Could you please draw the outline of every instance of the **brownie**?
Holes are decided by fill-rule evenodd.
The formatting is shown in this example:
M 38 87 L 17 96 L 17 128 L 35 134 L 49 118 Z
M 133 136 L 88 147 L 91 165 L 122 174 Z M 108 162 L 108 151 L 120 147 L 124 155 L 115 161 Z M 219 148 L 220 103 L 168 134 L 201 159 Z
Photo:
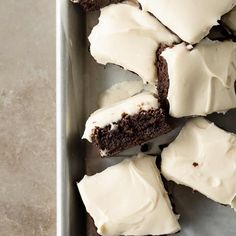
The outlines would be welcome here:
M 103 156 L 112 156 L 120 152 L 133 146 L 142 144 L 148 140 L 167 133 L 172 130 L 172 129 L 165 111 L 161 108 L 157 109 L 151 109 L 147 111 L 142 110 L 138 113 L 134 115 L 123 114 L 122 118 L 115 124 L 116 128 L 111 130 L 111 125 L 108 125 L 103 128 L 96 127 L 94 131 L 93 130 L 92 140 L 96 145 L 98 149 L 102 152 L 104 151 Z
M 232 89 L 235 85 L 231 79 L 230 89 L 225 86 L 223 82 L 219 85 L 222 87 L 215 87 L 214 85 L 210 85 L 211 89 L 211 93 L 206 90 L 200 90 L 204 86 L 208 86 L 211 76 L 206 68 L 201 64 L 201 60 L 205 60 L 209 64 L 208 67 L 214 68 L 221 55 L 223 56 L 226 49 L 230 59 L 226 62 L 226 66 L 231 66 L 233 63 L 234 44 L 232 41 L 228 40 L 221 42 L 218 37 L 218 41 L 213 41 L 205 38 L 202 42 L 195 46 L 189 45 L 183 42 L 183 43 L 169 47 L 161 45 L 156 53 L 157 57 L 156 61 L 156 65 L 158 76 L 157 87 L 159 100 L 162 108 L 169 112 L 170 116 L 175 118 L 199 116 L 204 116 L 212 113 L 235 108 L 235 98 Z M 206 57 L 207 53 L 212 51 L 213 58 L 210 62 Z M 220 98 L 222 96 L 226 96 L 230 98 L 222 102 Z M 190 85 L 192 86 L 196 84 L 191 95 L 191 90 Z M 194 83 L 199 77 L 199 83 Z M 230 72 L 226 75 L 230 78 Z M 205 104 L 210 101 L 209 106 Z M 172 72 L 171 79 L 169 73 Z M 170 59 L 174 56 L 174 60 Z M 186 64 L 187 68 L 183 68 Z M 193 72 L 192 76 L 188 76 Z M 177 73 L 174 73 L 177 68 Z M 170 78 L 173 83 L 170 83 Z M 204 74 L 205 79 L 202 78 Z
M 123 1 L 121 0 L 70 0 L 74 3 L 76 3 L 82 6 L 85 10 L 90 11 L 99 9 L 113 3 L 118 3 Z

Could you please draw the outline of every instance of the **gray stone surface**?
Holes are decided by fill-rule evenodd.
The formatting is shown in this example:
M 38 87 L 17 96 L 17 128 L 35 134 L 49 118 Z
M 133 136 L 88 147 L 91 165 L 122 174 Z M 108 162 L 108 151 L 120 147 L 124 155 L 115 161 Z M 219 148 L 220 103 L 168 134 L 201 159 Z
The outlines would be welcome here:
M 56 201 L 55 134 L 55 1 L 42 0 L 38 1 L 26 0 L 17 1 L 13 0 L 0 0 L 0 7 L 0 128 L 0 232 L 0 236 L 37 235 L 48 235 L 52 236 L 56 234 L 56 209 Z

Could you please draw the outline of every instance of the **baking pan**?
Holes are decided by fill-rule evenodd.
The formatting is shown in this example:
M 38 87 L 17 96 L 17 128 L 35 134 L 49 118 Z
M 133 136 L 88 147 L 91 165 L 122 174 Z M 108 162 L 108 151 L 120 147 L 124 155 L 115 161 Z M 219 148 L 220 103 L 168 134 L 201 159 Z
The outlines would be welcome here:
M 117 66 L 111 65 L 104 67 L 96 63 L 89 54 L 89 48 L 87 36 L 90 32 L 93 25 L 96 24 L 99 12 L 95 12 L 85 13 L 77 6 L 69 2 L 69 0 L 58 0 L 57 3 L 57 236 L 88 236 L 97 235 L 90 229 L 93 225 L 88 225 L 86 220 L 87 216 L 76 185 L 76 181 L 79 181 L 83 177 L 85 173 L 92 174 L 101 171 L 105 168 L 119 162 L 128 156 L 138 151 L 141 147 L 136 147 L 121 154 L 120 157 L 113 157 L 109 159 L 101 159 L 92 145 L 81 139 L 86 119 L 92 111 L 96 109 L 99 95 L 107 88 L 113 84 L 125 80 L 139 79 L 136 75 L 121 69 Z M 210 200 L 198 193 L 194 193 L 191 189 L 173 184 L 169 183 L 168 189 L 173 195 L 177 211 L 180 215 L 180 221 L 182 228 L 181 232 L 175 235 L 182 236 L 236 236 L 236 216 L 234 211 L 229 207 L 225 207 Z M 208 117 L 211 120 L 224 129 L 232 132 L 236 132 L 236 110 L 232 110 L 224 115 L 214 114 Z M 159 145 L 170 142 L 178 134 L 179 130 L 178 128 L 166 136 L 157 139 L 152 142 L 153 145 L 150 153 L 159 153 Z

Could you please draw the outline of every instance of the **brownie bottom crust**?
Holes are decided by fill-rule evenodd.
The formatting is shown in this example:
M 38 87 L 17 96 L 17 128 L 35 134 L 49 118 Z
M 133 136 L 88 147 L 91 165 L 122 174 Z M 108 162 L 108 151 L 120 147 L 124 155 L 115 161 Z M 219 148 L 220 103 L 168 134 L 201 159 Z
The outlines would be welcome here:
M 112 156 L 122 151 L 137 145 L 139 145 L 151 139 L 167 133 L 172 130 L 171 126 L 165 112 L 162 108 L 157 109 L 151 109 L 147 111 L 141 111 L 135 115 L 131 115 L 123 114 L 121 119 L 117 122 L 112 125 L 108 125 L 103 128 L 96 127 L 93 132 L 92 140 L 100 151 L 102 156 Z

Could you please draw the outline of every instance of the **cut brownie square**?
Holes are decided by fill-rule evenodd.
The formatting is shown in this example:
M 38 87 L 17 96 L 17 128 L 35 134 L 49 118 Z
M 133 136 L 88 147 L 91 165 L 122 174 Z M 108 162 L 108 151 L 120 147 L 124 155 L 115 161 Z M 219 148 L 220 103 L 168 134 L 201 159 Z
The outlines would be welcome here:
M 236 135 L 223 130 L 214 125 L 214 123 L 208 121 L 203 118 L 194 118 L 187 123 L 182 130 L 174 142 L 171 143 L 168 147 L 163 150 L 161 168 L 162 173 L 167 180 L 171 180 L 179 184 L 185 185 L 205 195 L 211 199 L 222 204 L 227 204 L 236 209 L 236 173 L 235 169 L 236 163 Z
M 144 92 L 112 105 L 98 110 L 91 115 L 87 121 L 85 131 L 83 137 L 96 145 L 100 152 L 101 156 L 112 156 L 119 152 L 129 148 L 143 143 L 158 136 L 168 133 L 172 129 L 165 111 L 161 107 L 155 95 L 149 92 Z
M 161 102 L 169 105 L 169 114 L 174 117 L 195 116 L 200 115 L 204 116 L 214 112 L 223 112 L 236 107 L 235 81 L 236 79 L 236 43 L 229 41 L 222 42 L 205 39 L 194 47 L 183 43 L 170 47 L 166 47 L 162 48 L 158 51 L 157 68 L 159 76 L 157 85 Z
M 83 201 L 88 212 L 93 218 L 99 234 L 106 236 L 113 235 L 162 235 L 174 233 L 180 230 L 180 226 L 178 222 L 177 217 L 174 213 L 167 193 L 163 185 L 160 173 L 155 164 L 155 157 L 139 154 L 138 155 L 127 159 L 118 164 L 108 168 L 102 172 L 91 176 L 86 176 L 77 184 Z
M 144 83 L 155 84 L 158 78 L 158 76 L 155 64 L 156 60 L 156 52 L 159 46 L 163 44 L 170 46 L 180 41 L 180 39 L 163 26 L 157 19 L 146 12 L 142 11 L 137 7 L 129 4 L 113 4 L 102 9 L 98 24 L 93 28 L 91 33 L 89 36 L 91 54 L 98 63 L 105 65 L 109 63 L 115 64 L 135 73 L 143 79 Z

